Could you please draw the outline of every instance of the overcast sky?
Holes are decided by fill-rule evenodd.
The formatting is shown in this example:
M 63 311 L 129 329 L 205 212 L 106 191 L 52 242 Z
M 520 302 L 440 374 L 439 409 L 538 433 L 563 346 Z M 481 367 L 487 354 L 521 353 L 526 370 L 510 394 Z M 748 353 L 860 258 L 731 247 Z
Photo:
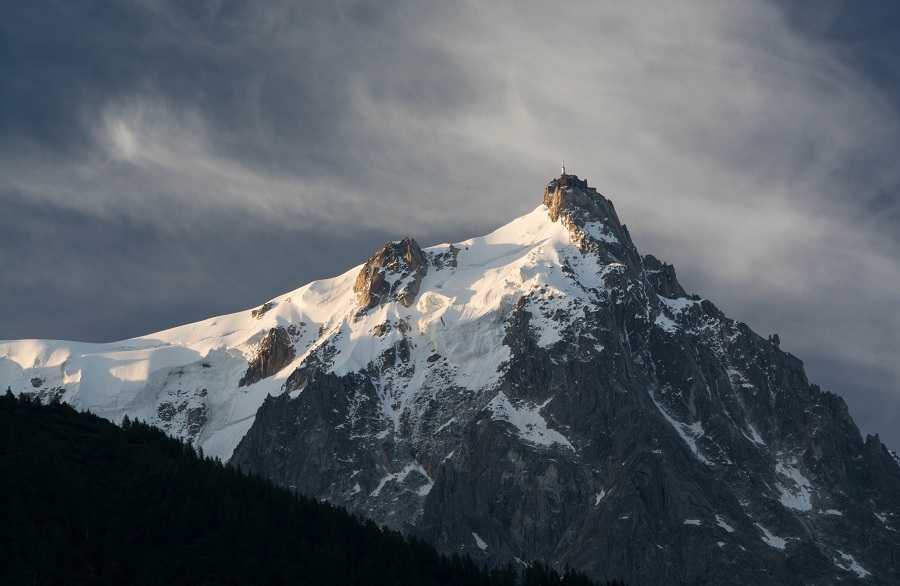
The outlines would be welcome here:
M 383 242 L 411 235 L 425 246 L 483 234 L 538 206 L 545 183 L 557 174 L 560 160 L 612 200 L 640 250 L 674 264 L 683 284 L 764 336 L 779 332 L 783 349 L 803 359 L 811 382 L 845 397 L 863 434 L 879 432 L 890 448 L 900 451 L 900 6 L 895 3 L 722 1 L 716 2 L 344 2 L 6 1 L 0 19 L 0 339 L 41 338 L 110 342 L 253 306 L 315 279 L 334 276 L 366 260 Z

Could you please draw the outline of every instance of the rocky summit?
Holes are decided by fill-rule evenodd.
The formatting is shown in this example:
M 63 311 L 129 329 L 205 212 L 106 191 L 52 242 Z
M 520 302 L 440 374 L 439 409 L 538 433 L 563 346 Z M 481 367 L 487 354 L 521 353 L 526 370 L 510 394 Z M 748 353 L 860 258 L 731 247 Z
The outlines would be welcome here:
M 900 584 L 900 464 L 876 436 L 863 439 L 841 398 L 808 382 L 800 360 L 781 349 L 777 337 L 765 338 L 722 314 L 711 301 L 685 293 L 672 266 L 638 252 L 610 201 L 575 175 L 563 175 L 546 185 L 541 206 L 485 237 L 423 249 L 412 239 L 389 243 L 363 265 L 333 279 L 315 282 L 249 310 L 114 344 L 100 345 L 31 340 L 0 343 L 0 383 L 18 392 L 59 398 L 119 422 L 124 415 L 149 421 L 246 470 L 433 543 L 444 552 L 464 552 L 487 564 L 537 559 L 634 584 Z

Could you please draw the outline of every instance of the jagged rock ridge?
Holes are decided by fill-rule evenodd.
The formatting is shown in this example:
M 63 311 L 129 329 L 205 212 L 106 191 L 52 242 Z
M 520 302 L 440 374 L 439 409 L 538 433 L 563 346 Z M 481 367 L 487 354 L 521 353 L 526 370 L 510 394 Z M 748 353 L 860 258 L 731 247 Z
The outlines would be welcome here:
M 599 578 L 617 578 L 640 584 L 699 583 L 769 584 L 897 583 L 900 564 L 900 467 L 876 436 L 862 439 L 841 399 L 808 383 L 800 360 L 721 313 L 710 301 L 686 294 L 671 266 L 638 252 L 609 200 L 571 174 L 549 182 L 542 206 L 485 237 L 422 250 L 412 239 L 388 244 L 365 264 L 331 280 L 312 283 L 264 305 L 266 310 L 225 316 L 110 347 L 43 342 L 0 345 L 0 378 L 19 392 L 55 392 L 116 419 L 124 412 L 154 421 L 241 467 L 431 541 L 446 551 L 464 551 L 487 563 L 541 558 L 583 569 Z M 250 386 L 238 387 L 254 368 L 264 338 L 283 327 L 278 347 L 296 350 Z M 176 417 L 167 424 L 156 411 L 166 401 L 185 412 L 202 405 L 206 419 L 198 432 Z
M 295 358 L 296 351 L 291 342 L 289 334 L 284 327 L 279 326 L 271 329 L 262 340 L 257 354 L 250 362 L 246 373 L 239 381 L 238 386 L 248 386 L 277 373 Z
M 367 261 L 357 277 L 354 290 L 359 296 L 359 302 L 363 312 L 390 301 L 396 301 L 405 307 L 410 307 L 418 293 L 422 279 L 427 273 L 428 266 L 424 253 L 415 240 L 407 237 L 400 241 L 388 243 Z

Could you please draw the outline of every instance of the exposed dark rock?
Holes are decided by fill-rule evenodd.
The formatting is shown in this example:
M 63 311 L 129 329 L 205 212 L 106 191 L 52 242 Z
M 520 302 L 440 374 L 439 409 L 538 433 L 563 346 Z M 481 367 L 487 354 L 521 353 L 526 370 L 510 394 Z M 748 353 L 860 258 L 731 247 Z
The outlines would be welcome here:
M 289 376 L 284 386 L 284 392 L 287 393 L 303 388 L 310 382 L 315 380 L 320 372 L 327 371 L 331 364 L 336 351 L 333 345 L 330 341 L 326 341 L 310 353 L 294 371 Z
M 41 402 L 45 404 L 58 400 L 62 400 L 66 392 L 65 387 L 54 387 L 47 389 L 42 389 L 37 391 L 36 395 Z
M 181 389 L 176 389 L 169 392 L 166 399 L 157 404 L 156 412 L 157 424 L 162 427 L 170 429 L 176 427 L 182 430 L 187 439 L 193 441 L 200 433 L 208 420 L 208 408 L 205 403 L 193 401 L 190 394 Z M 197 395 L 201 398 L 206 397 L 209 393 L 204 389 Z
M 613 260 L 624 263 L 632 270 L 636 270 L 640 265 L 640 257 L 631 240 L 630 235 L 624 225 L 620 223 L 612 203 L 593 188 L 587 187 L 587 182 L 573 175 L 564 175 L 550 182 L 545 189 L 543 203 L 548 207 L 550 220 L 561 221 L 569 230 L 574 244 L 584 253 L 591 252 L 606 260 Z M 604 238 L 601 242 L 587 229 L 590 224 L 607 231 Z
M 688 296 L 677 280 L 674 267 L 666 263 L 660 261 L 651 255 L 644 256 L 644 271 L 647 279 L 653 287 L 657 294 L 670 299 L 675 299 L 684 298 Z
M 304 363 L 297 367 L 289 376 L 285 384 L 285 391 L 289 392 L 303 387 L 318 374 L 319 370 L 317 365 L 308 363 L 310 361 L 304 361 Z
M 276 303 L 271 301 L 265 303 L 259 308 L 252 310 L 251 316 L 259 320 L 266 313 L 276 305 Z
M 402 471 L 411 457 L 407 441 L 398 437 L 377 437 L 385 423 L 384 418 L 351 418 L 354 409 L 372 409 L 379 403 L 378 393 L 368 377 L 358 375 L 338 377 L 330 373 L 321 373 L 317 378 L 309 380 L 303 391 L 293 400 L 286 394 L 267 398 L 257 415 L 260 424 L 255 423 L 236 450 L 230 462 L 244 470 L 252 471 L 299 492 L 335 502 L 351 502 L 361 506 L 368 500 L 380 501 L 369 496 L 401 496 L 429 483 L 427 476 L 420 472 L 408 472 L 399 483 L 381 484 L 379 479 L 384 473 L 395 474 Z M 399 518 L 414 518 L 418 504 L 414 501 L 395 501 L 390 506 L 380 505 L 378 519 L 392 514 Z M 349 443 L 358 446 L 351 461 L 335 456 L 344 453 Z
M 167 401 L 157 405 L 157 415 L 162 422 L 170 423 L 178 413 L 178 408 L 172 403 Z
M 461 249 L 457 248 L 452 244 L 450 244 L 448 250 L 440 253 L 431 253 L 431 263 L 436 269 L 440 269 L 448 267 L 453 268 L 457 268 L 457 257 Z
M 202 430 L 208 419 L 208 410 L 204 405 L 187 408 L 186 415 L 186 430 L 190 437 L 194 437 Z
M 33 388 L 38 388 L 43 384 L 43 380 L 37 377 L 33 377 L 30 381 Z
M 279 326 L 271 329 L 262 340 L 257 354 L 249 364 L 247 371 L 239 382 L 239 386 L 248 386 L 277 373 L 296 357 L 296 352 L 291 342 L 288 332 L 283 327 Z
M 395 300 L 406 307 L 410 307 L 418 294 L 422 278 L 427 274 L 428 264 L 424 253 L 415 240 L 407 237 L 398 242 L 389 242 L 366 262 L 359 274 L 354 287 L 362 313 L 383 303 Z

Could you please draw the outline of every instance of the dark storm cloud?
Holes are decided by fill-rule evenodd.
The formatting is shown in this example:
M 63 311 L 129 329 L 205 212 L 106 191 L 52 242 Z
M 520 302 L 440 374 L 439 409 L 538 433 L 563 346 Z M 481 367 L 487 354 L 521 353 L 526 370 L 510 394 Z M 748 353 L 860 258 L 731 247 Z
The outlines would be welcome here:
M 841 1 L 809 9 L 806 4 L 730 3 L 541 3 L 183 2 L 148 0 L 139 2 L 11 3 L 0 18 L 0 233 L 2 272 L 0 338 L 42 337 L 111 341 L 254 305 L 315 278 L 333 276 L 361 262 L 384 241 L 412 234 L 425 246 L 481 234 L 533 208 L 561 158 L 613 200 L 642 251 L 675 263 L 685 284 L 762 333 L 779 332 L 785 349 L 807 360 L 811 380 L 846 397 L 865 432 L 883 424 L 872 405 L 900 405 L 900 369 L 893 357 L 900 344 L 900 143 L 897 10 Z M 891 447 L 900 447 L 900 433 L 878 428 Z

